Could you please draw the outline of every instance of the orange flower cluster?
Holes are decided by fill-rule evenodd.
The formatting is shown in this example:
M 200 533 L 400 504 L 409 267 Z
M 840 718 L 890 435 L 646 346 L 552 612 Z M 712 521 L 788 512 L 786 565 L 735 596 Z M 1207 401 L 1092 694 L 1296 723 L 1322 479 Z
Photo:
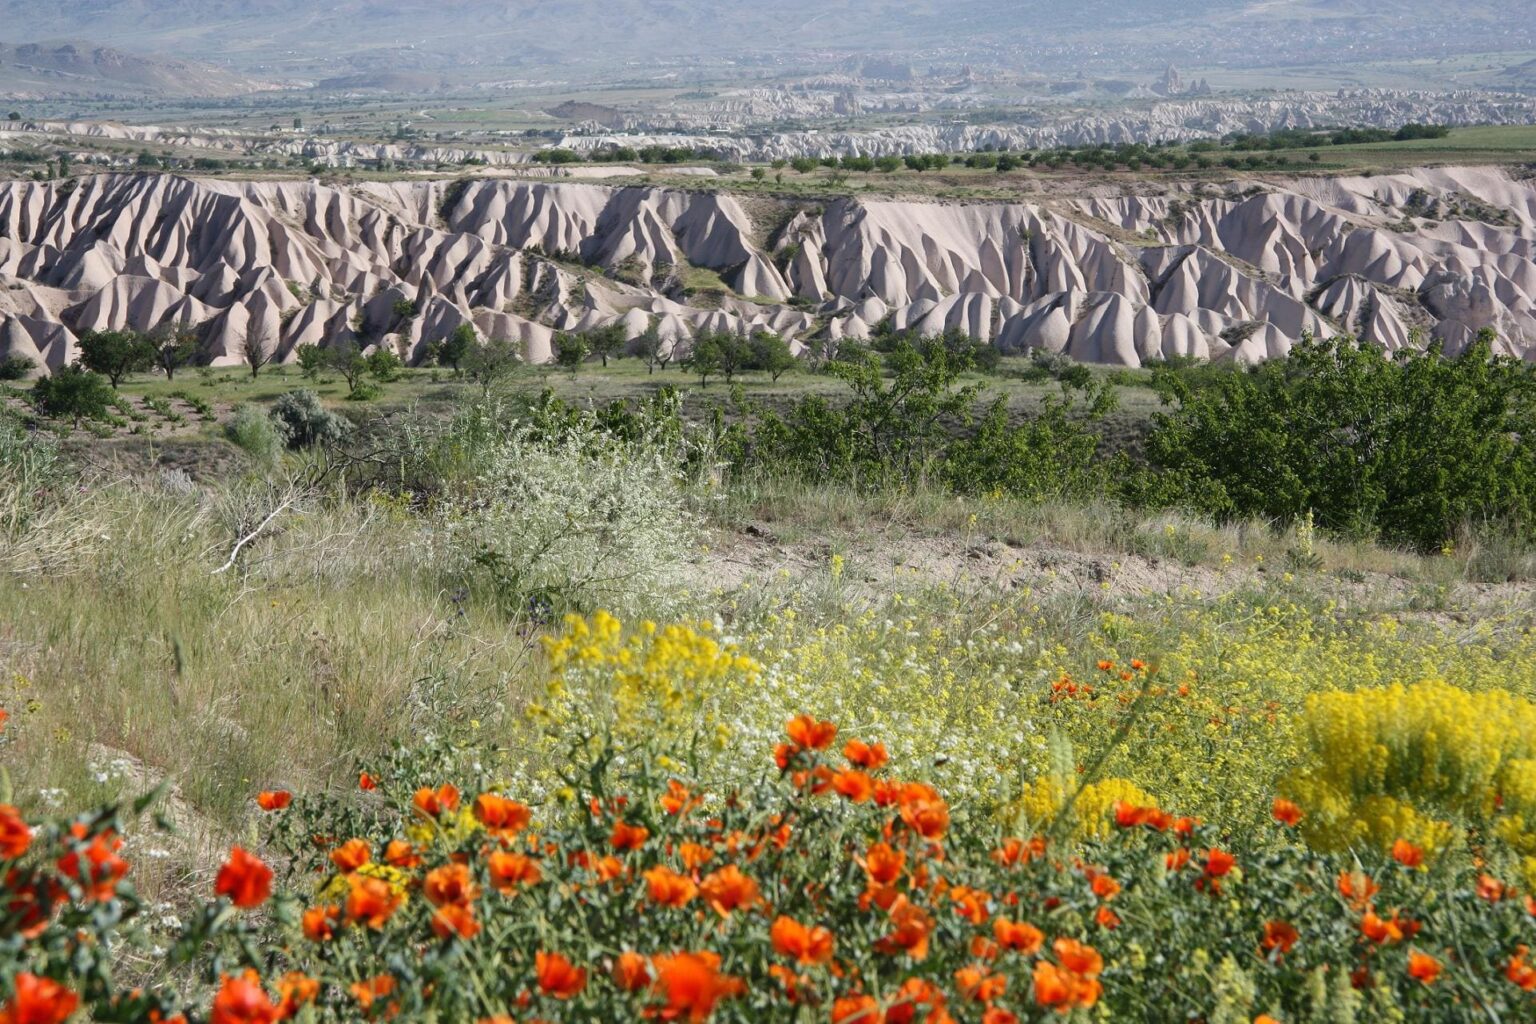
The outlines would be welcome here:
M 1056 962 L 1043 959 L 1036 962 L 1034 973 L 1035 999 L 1038 1005 L 1064 1011 L 1079 1008 L 1090 1008 L 1096 1004 L 1102 992 L 1102 983 L 1097 979 L 1103 968 L 1102 958 L 1095 950 L 1072 939 L 1061 938 L 1053 944 Z

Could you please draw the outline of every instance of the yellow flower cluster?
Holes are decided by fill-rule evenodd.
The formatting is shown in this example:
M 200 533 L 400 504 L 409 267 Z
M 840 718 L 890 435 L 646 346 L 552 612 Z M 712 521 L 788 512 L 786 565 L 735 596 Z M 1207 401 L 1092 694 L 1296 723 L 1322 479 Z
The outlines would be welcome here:
M 1029 832 L 1044 831 L 1054 826 L 1059 815 L 1066 811 L 1069 815 L 1072 835 L 1079 839 L 1107 837 L 1114 827 L 1113 812 L 1117 802 L 1137 807 L 1156 807 L 1156 800 L 1128 779 L 1106 778 L 1089 784 L 1076 791 L 1076 782 L 1054 775 L 1039 779 L 1027 785 L 1009 810 L 1029 826 Z
M 761 671 L 758 663 L 715 635 L 712 623 L 657 625 L 649 620 L 627 634 L 618 618 L 600 610 L 589 618 L 568 615 L 562 635 L 544 640 L 550 670 L 549 705 L 539 710 L 558 722 L 584 721 L 588 726 L 605 727 L 621 747 L 641 738 L 672 735 L 678 726 L 690 731 L 708 714 L 708 707 L 727 685 L 750 687 Z
M 1304 835 L 1312 845 L 1325 849 L 1341 849 L 1365 843 L 1384 848 L 1403 837 L 1431 851 L 1451 843 L 1465 825 L 1491 824 L 1517 847 L 1536 840 L 1526 823 L 1536 821 L 1536 783 L 1531 782 L 1532 759 L 1536 757 L 1536 703 L 1505 691 L 1471 692 L 1436 680 L 1353 692 L 1331 692 L 1310 696 L 1299 722 L 1300 762 L 1280 788 L 1305 808 Z

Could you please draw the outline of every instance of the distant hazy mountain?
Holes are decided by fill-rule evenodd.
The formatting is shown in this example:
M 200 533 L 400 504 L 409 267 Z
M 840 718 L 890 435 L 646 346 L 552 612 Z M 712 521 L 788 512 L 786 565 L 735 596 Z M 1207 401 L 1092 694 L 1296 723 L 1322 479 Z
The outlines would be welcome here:
M 266 70 L 299 69 L 306 60 L 336 67 L 366 51 L 390 50 L 393 71 L 440 68 L 455 61 L 510 67 L 558 62 L 627 61 L 700 54 L 751 55 L 815 49 L 907 51 L 917 56 L 943 51 L 1016 47 L 1046 54 L 1059 44 L 1103 43 L 1107 51 L 1133 59 L 1179 59 L 1183 49 L 1228 42 L 1237 56 L 1273 41 L 1298 46 L 1297 60 L 1358 59 L 1361 48 L 1385 42 L 1438 54 L 1459 44 L 1512 48 L 1531 33 L 1531 0 L 1476 0 L 1458 5 L 1436 0 L 1040 0 L 474 0 L 0 0 L 0 37 L 11 43 L 59 37 L 105 38 L 120 46 L 186 57 L 212 57 Z
M 0 92 L 9 95 L 45 94 L 54 95 L 143 94 L 168 95 L 229 95 L 257 91 L 268 84 L 195 60 L 150 57 L 83 42 L 51 42 L 10 45 L 0 42 Z

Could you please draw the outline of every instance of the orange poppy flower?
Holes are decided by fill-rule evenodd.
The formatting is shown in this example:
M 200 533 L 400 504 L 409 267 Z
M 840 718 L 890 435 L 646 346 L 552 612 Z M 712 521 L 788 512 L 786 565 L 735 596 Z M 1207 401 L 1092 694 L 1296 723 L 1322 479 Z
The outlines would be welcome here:
M 377 780 L 365 771 L 359 772 L 358 784 L 358 788 L 363 791 L 370 791 L 377 788 Z
M 508 840 L 527 827 L 531 819 L 531 809 L 524 804 L 492 793 L 478 795 L 474 802 L 474 813 L 477 820 L 491 833 Z
M 585 988 L 587 976 L 585 968 L 575 967 L 563 954 L 541 951 L 536 954 L 536 970 L 537 984 L 542 992 L 558 999 L 571 999 Z
M 709 1017 L 720 1000 L 741 995 L 746 989 L 741 979 L 721 974 L 719 970 L 720 958 L 714 952 L 702 951 L 697 953 L 683 952 L 653 957 L 652 964 L 656 979 L 653 987 L 666 1001 L 663 1006 L 647 1008 L 645 1016 L 668 1020 L 686 1019 L 692 1024 L 701 1024 Z
M 703 798 L 692 794 L 688 788 L 673 778 L 667 782 L 667 792 L 660 797 L 659 801 L 664 811 L 669 814 L 674 816 L 683 814 L 702 803 Z
M 1363 916 L 1359 926 L 1362 934 L 1371 941 L 1378 944 L 1388 944 L 1400 941 L 1405 937 L 1403 923 L 1395 910 L 1390 918 L 1382 918 L 1374 911 L 1368 911 Z
M 984 968 L 974 965 L 970 965 L 957 970 L 954 975 L 956 986 L 962 997 L 968 1001 L 989 1004 L 1002 996 L 1007 989 L 1007 978 L 1000 974 L 988 974 Z
M 849 769 L 835 773 L 832 780 L 833 789 L 840 795 L 854 803 L 866 802 L 872 798 L 874 790 L 874 782 L 868 774 L 859 770 Z
M 316 942 L 330 941 L 334 936 L 334 929 L 340 915 L 340 907 L 336 905 L 324 905 L 306 909 L 303 913 L 301 919 L 303 934 L 309 941 Z
M 922 783 L 908 783 L 902 786 L 900 798 L 900 814 L 903 821 L 914 831 L 926 839 L 940 839 L 949 826 L 949 813 L 947 805 L 938 792 L 932 787 Z
M 1204 862 L 1204 875 L 1213 878 L 1223 877 L 1229 873 L 1235 865 L 1236 861 L 1232 854 L 1216 848 L 1212 848 L 1207 852 Z
M 934 919 L 924 909 L 912 903 L 904 896 L 898 896 L 890 908 L 889 914 L 893 928 L 892 932 L 877 941 L 875 947 L 880 952 L 890 954 L 904 952 L 914 960 L 920 961 L 926 958 L 929 948 L 929 936 L 934 926 Z
M 803 964 L 809 965 L 825 963 L 831 959 L 833 952 L 834 938 L 830 930 L 821 926 L 815 926 L 810 928 L 786 916 L 779 916 L 771 926 L 770 937 L 774 949 L 779 955 L 792 958 Z
M 467 864 L 451 863 L 429 871 L 423 881 L 423 894 L 430 903 L 439 907 L 450 904 L 467 905 L 477 896 L 478 891 Z
M 84 850 L 74 849 L 58 860 L 56 866 L 60 873 L 83 887 L 87 899 L 106 901 L 114 898 L 118 884 L 130 869 L 129 863 L 118 855 L 124 841 L 110 830 L 93 837 Z M 76 841 L 84 840 L 87 834 L 85 826 L 78 823 L 71 828 L 71 835 Z
M 271 1024 L 279 1019 L 279 1009 L 270 1000 L 260 982 L 259 975 L 253 970 L 248 969 L 239 976 L 224 975 L 220 989 L 214 998 L 209 1018 L 210 1024 Z
M 396 987 L 396 979 L 390 974 L 381 974 L 369 979 L 353 983 L 349 987 L 349 991 L 364 1012 L 369 1011 L 375 1002 L 392 994 Z
M 1111 672 L 1114 670 L 1115 666 L 1113 661 L 1105 659 L 1100 659 L 1097 663 L 1098 670 L 1104 672 Z
M 19 972 L 14 979 L 12 999 L 0 1010 L 0 1020 L 10 1024 L 63 1024 L 74 1012 L 79 1002 L 79 997 L 60 983 L 25 972 Z
M 984 891 L 962 886 L 955 886 L 949 890 L 948 896 L 956 905 L 957 913 L 977 926 L 983 924 L 989 915 L 987 905 L 990 899 L 990 894 Z
M 783 988 L 786 999 L 792 1004 L 800 1004 L 802 997 L 802 991 L 809 983 L 809 977 L 798 975 L 791 968 L 775 963 L 768 966 L 768 975 L 780 983 Z
M 624 867 L 622 861 L 613 856 L 605 856 L 598 859 L 590 868 L 600 881 L 606 882 L 614 880 L 624 874 Z
M 1020 1024 L 1017 1015 L 1001 1007 L 995 1006 L 988 1006 L 984 1012 L 980 1024 Z
M 519 886 L 529 886 L 539 883 L 542 879 L 542 871 L 537 861 L 529 856 L 498 850 L 489 855 L 486 862 L 492 885 L 503 895 L 512 896 Z
M 1520 945 L 1510 959 L 1505 970 L 1505 975 L 1509 981 L 1527 992 L 1536 992 L 1536 968 L 1527 963 L 1526 958 L 1529 953 L 1529 948 L 1525 945 Z
M 451 784 L 445 784 L 434 790 L 427 787 L 418 788 L 413 797 L 413 803 L 418 810 L 427 817 L 435 819 L 445 812 L 452 812 L 458 809 L 460 801 L 460 791 Z
M 787 743 L 780 743 L 775 746 L 773 755 L 775 763 L 781 772 L 787 771 L 792 760 L 801 752 L 799 748 L 793 744 Z
M 1281 953 L 1289 953 L 1299 939 L 1299 934 L 1295 928 L 1287 922 L 1280 920 L 1270 920 L 1265 923 L 1262 947 L 1266 950 L 1277 950 Z
M 1027 954 L 1033 954 L 1042 948 L 1044 935 L 1041 930 L 1027 923 L 1010 921 L 999 917 L 994 923 L 994 935 L 999 944 L 1005 948 Z
M 1130 828 L 1144 826 L 1160 831 L 1166 831 L 1172 823 L 1171 815 L 1154 806 L 1143 807 L 1117 801 L 1113 809 L 1114 819 L 1117 826 L 1123 828 Z
M 905 863 L 906 855 L 904 851 L 898 851 L 886 843 L 878 842 L 869 847 L 864 859 L 861 863 L 872 882 L 883 885 L 893 884 L 900 875 Z
M 1394 842 L 1391 852 L 1394 860 L 1403 865 L 1412 868 L 1420 867 L 1424 859 L 1424 853 L 1421 848 L 1404 839 L 1400 838 Z
M 1231 872 L 1236 863 L 1235 858 L 1228 852 L 1212 847 L 1206 853 L 1203 860 L 1202 877 L 1195 882 L 1196 888 L 1207 889 L 1214 894 L 1221 892 L 1221 879 Z
M 288 791 L 278 790 L 280 791 L 263 791 L 258 794 L 256 800 L 261 810 L 269 812 L 284 809 L 291 805 L 293 795 Z
M 238 846 L 231 848 L 230 857 L 218 872 L 215 884 L 215 894 L 227 896 L 236 907 L 250 909 L 260 906 L 270 897 L 273 872 L 263 861 Z
M 728 916 L 733 910 L 750 907 L 759 901 L 760 895 L 758 883 L 734 865 L 729 865 L 706 876 L 699 886 L 699 892 L 721 916 Z
M 1014 867 L 1027 863 L 1044 856 L 1046 849 L 1046 843 L 1043 837 L 1034 837 L 1027 841 L 1017 838 L 1008 838 L 999 849 L 992 851 L 991 856 L 994 861 L 1005 867 Z
M 696 884 L 689 878 L 676 872 L 665 866 L 659 865 L 644 872 L 643 876 L 647 882 L 649 898 L 658 905 L 674 907 L 684 906 L 694 898 L 698 891 Z
M 921 1020 L 925 1024 L 953 1024 L 945 1008 L 946 1000 L 943 991 L 927 979 L 909 978 L 900 987 L 890 1001 L 886 1014 L 886 1024 L 915 1024 Z
M 1076 940 L 1064 937 L 1056 939 L 1052 948 L 1063 967 L 1075 973 L 1092 977 L 1102 972 L 1103 964 L 1101 955 L 1093 948 Z
M 1485 873 L 1479 875 L 1476 889 L 1477 895 L 1488 902 L 1499 902 L 1506 894 L 1506 887 L 1504 883 Z
M 1093 893 L 1098 897 L 1107 901 L 1113 899 L 1122 889 L 1119 883 L 1109 875 L 1097 874 L 1093 879 L 1091 886 Z
M 387 882 L 376 878 L 354 875 L 350 882 L 350 889 L 345 902 L 346 918 L 376 929 L 380 929 L 401 905 L 402 897 L 394 892 Z
M 1093 918 L 1099 926 L 1109 930 L 1117 929 L 1122 923 L 1122 919 L 1108 905 L 1098 907 Z
M 1408 963 L 1408 975 L 1427 986 L 1434 983 L 1443 971 L 1443 964 L 1433 956 L 1413 949 L 1409 954 Z
M 1034 998 L 1038 1006 L 1054 1008 L 1066 1013 L 1077 1005 L 1078 993 L 1082 979 L 1046 960 L 1036 961 L 1033 973 L 1033 984 Z
M 636 952 L 627 950 L 621 953 L 615 961 L 612 973 L 615 983 L 620 990 L 633 992 L 644 988 L 651 983 L 649 964 L 644 956 Z
M 18 860 L 31 847 L 32 831 L 22 818 L 17 808 L 7 804 L 0 804 L 0 859 Z
M 873 997 L 866 994 L 859 994 L 841 997 L 834 1001 L 831 1010 L 831 1024 L 883 1024 L 884 1018 L 879 1002 Z
M 709 848 L 701 844 L 692 842 L 684 842 L 678 846 L 678 855 L 685 868 L 691 871 L 696 871 L 713 858 L 714 854 Z
M 833 723 L 826 721 L 818 721 L 808 715 L 800 715 L 791 720 L 786 727 L 786 732 L 793 743 L 802 749 L 824 749 L 830 746 L 836 737 L 837 728 Z
M 303 1005 L 314 1002 L 319 995 L 320 987 L 319 981 L 301 972 L 294 971 L 285 974 L 278 984 L 279 1003 L 278 1008 L 278 1020 L 285 1020 L 294 1017 Z
M 1287 826 L 1295 827 L 1302 819 L 1304 814 L 1299 805 L 1289 800 L 1276 797 L 1272 803 L 1272 816 L 1278 822 Z
M 390 840 L 382 857 L 385 864 L 404 870 L 410 870 L 420 866 L 424 862 L 414 846 L 410 842 L 400 839 Z
M 445 940 L 454 935 L 467 940 L 473 938 L 480 930 L 481 926 L 469 905 L 460 903 L 448 903 L 436 908 L 431 919 L 431 927 L 438 937 Z
M 1379 891 L 1379 887 L 1365 874 L 1357 872 L 1343 872 L 1338 876 L 1337 885 L 1340 894 L 1356 909 L 1363 909 Z
M 354 872 L 370 862 L 372 858 L 371 848 L 366 840 L 354 837 L 330 852 L 330 860 L 341 873 L 348 874 Z
M 889 756 L 886 749 L 882 743 L 869 744 L 859 740 L 851 740 L 845 746 L 843 752 L 846 759 L 856 767 L 871 771 L 878 769 L 888 762 Z
M 610 843 L 615 850 L 626 851 L 637 849 L 647 841 L 650 833 L 646 827 L 631 825 L 622 821 L 616 821 L 610 836 Z

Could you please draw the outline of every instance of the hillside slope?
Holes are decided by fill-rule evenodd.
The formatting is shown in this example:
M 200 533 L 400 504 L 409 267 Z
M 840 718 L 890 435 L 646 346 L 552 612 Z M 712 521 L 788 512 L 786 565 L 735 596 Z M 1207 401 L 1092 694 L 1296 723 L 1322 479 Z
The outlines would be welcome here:
M 1136 60 L 1173 56 L 1166 46 L 1186 50 L 1194 38 L 1225 39 L 1229 49 L 1264 35 L 1279 40 L 1316 39 L 1313 61 L 1352 60 L 1375 39 L 1411 30 L 1417 39 L 1433 37 L 1440 51 L 1487 44 L 1490 38 L 1511 46 L 1510 31 L 1523 32 L 1525 5 L 1517 0 L 1490 0 L 1453 7 L 1424 0 L 1394 0 L 1388 5 L 1347 0 L 1087 0 L 1070 6 L 1042 0 L 787 0 L 771 5 L 725 0 L 340 0 L 320 5 L 301 0 L 0 0 L 0 18 L 24 28 L 32 39 L 83 34 L 190 56 L 281 58 L 330 56 L 388 47 L 417 60 L 423 53 L 504 65 L 558 59 L 646 60 L 683 54 L 712 55 L 797 50 L 900 50 L 930 55 L 936 47 L 1004 47 L 1084 40 L 1127 49 Z

